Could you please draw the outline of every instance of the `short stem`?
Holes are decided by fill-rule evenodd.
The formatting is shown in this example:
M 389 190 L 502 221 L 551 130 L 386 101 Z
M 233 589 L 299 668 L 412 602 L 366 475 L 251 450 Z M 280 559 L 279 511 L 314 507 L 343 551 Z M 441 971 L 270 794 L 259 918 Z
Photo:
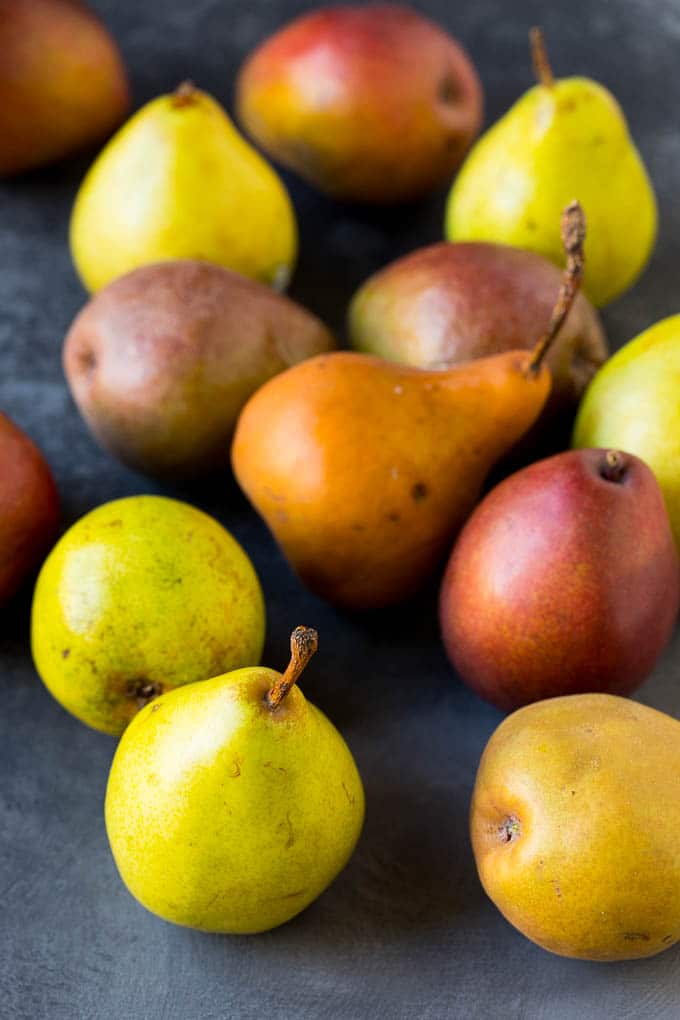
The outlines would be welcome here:
M 580 288 L 584 269 L 584 253 L 583 248 L 586 232 L 586 224 L 584 212 L 578 201 L 574 201 L 563 211 L 561 223 L 562 241 L 566 256 L 566 264 L 560 289 L 548 328 L 532 350 L 528 368 L 531 374 L 537 374 L 547 352 L 556 336 L 559 332 L 572 306 Z
M 610 482 L 619 483 L 625 474 L 626 468 L 626 460 L 623 454 L 615 450 L 607 450 L 604 457 L 604 461 L 600 468 L 600 476 L 604 479 Z
M 285 671 L 274 683 L 267 693 L 265 700 L 271 709 L 276 709 L 297 681 L 318 647 L 318 635 L 315 629 L 299 626 L 293 631 L 290 642 L 291 652 L 291 659 Z
M 530 44 L 534 73 L 539 84 L 551 89 L 554 85 L 554 78 L 548 55 L 546 44 L 542 29 L 539 27 L 532 27 L 530 30 Z
M 194 85 L 191 81 L 187 80 L 181 83 L 175 90 L 172 96 L 172 104 L 175 108 L 179 108 L 191 105 L 194 103 L 196 90 Z

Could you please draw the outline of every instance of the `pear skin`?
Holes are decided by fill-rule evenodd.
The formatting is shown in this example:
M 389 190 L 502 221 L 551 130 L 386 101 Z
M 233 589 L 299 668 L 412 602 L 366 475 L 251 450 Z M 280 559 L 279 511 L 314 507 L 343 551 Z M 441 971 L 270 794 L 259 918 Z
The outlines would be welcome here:
M 84 3 L 75 3 L 71 0 L 0 0 L 0 176 L 17 174 L 66 157 L 103 139 L 121 123 L 130 105 L 130 94 L 125 69 L 116 44 L 99 19 Z
M 421 585 L 434 568 L 478 499 L 488 469 L 534 423 L 550 391 L 550 375 L 544 364 L 536 374 L 528 372 L 529 352 L 513 351 L 440 372 L 415 369 L 354 352 L 338 352 L 314 357 L 267 382 L 247 403 L 238 422 L 232 449 L 232 464 L 239 484 L 270 528 L 297 573 L 307 585 L 333 603 L 353 608 L 374 608 L 404 599 Z
M 215 519 L 187 504 L 159 496 L 134 496 L 104 504 L 84 516 L 60 539 L 43 565 L 34 594 L 32 613 L 32 651 L 37 672 L 58 702 L 87 725 L 113 735 L 120 734 L 139 709 L 163 691 L 260 660 L 264 637 L 265 613 L 261 589 L 254 568 L 240 545 Z
M 275 670 L 254 667 L 241 669 L 161 696 L 138 715 L 124 734 L 113 760 L 106 793 L 106 827 L 116 864 L 129 891 L 148 909 L 168 921 L 206 931 L 228 933 L 257 933 L 283 924 L 315 900 L 344 867 L 358 840 L 364 818 L 364 796 L 360 776 L 347 745 L 330 721 L 293 686 L 273 706 L 268 696 L 287 679 Z
M 445 230 L 448 240 L 498 242 L 534 251 L 559 264 L 562 258 L 558 222 L 559 210 L 576 194 L 588 219 L 589 237 L 585 245 L 586 265 L 583 290 L 596 306 L 605 305 L 632 285 L 648 260 L 655 241 L 657 217 L 654 192 L 642 160 L 629 133 L 624 115 L 614 97 L 599 83 L 579 76 L 556 81 L 551 78 L 532 88 L 475 144 L 453 185 L 447 204 Z
M 534 253 L 509 246 L 481 242 L 438 243 L 417 250 L 393 262 L 368 279 L 355 294 L 349 309 L 348 324 L 352 346 L 357 350 L 421 368 L 438 369 L 508 350 L 529 349 L 540 335 L 550 315 L 560 283 L 560 270 L 550 261 Z M 553 383 L 547 414 L 569 416 L 588 383 L 609 355 L 601 319 L 584 294 L 579 293 L 565 322 L 546 357 Z M 538 424 L 549 428 L 546 418 Z
M 232 448 L 232 463 L 237 480 L 278 541 L 293 568 L 307 585 L 333 603 L 355 609 L 375 608 L 405 599 L 421 586 L 437 564 L 478 499 L 488 470 L 534 424 L 550 392 L 551 379 L 544 358 L 574 302 L 582 275 L 585 226 L 582 209 L 576 201 L 562 212 L 562 231 L 567 264 L 549 327 L 531 351 L 510 351 L 438 372 L 402 366 L 360 353 L 340 352 L 317 356 L 272 379 L 250 399 L 239 418 Z
M 449 181 L 482 124 L 482 88 L 472 62 L 457 41 L 438 25 L 409 7 L 391 3 L 353 4 L 317 9 L 300 16 L 262 43 L 244 63 L 237 82 L 237 105 L 241 122 L 267 153 L 327 193 L 343 200 L 383 203 L 411 200 Z
M 99 291 L 78 315 L 66 337 L 63 354 L 64 368 L 75 401 L 100 444 L 133 468 L 161 477 L 191 477 L 227 466 L 232 436 L 238 414 L 249 396 L 272 375 L 308 357 L 336 346 L 326 327 L 308 311 L 269 287 L 210 263 L 176 260 L 138 268 Z
M 278 175 L 239 133 L 221 106 L 207 94 L 186 83 L 173 94 L 156 98 L 136 113 L 109 142 L 87 174 L 78 193 L 71 218 L 71 246 L 74 263 L 86 287 L 93 292 L 136 267 L 169 259 L 191 259 L 213 262 L 284 290 L 290 278 L 297 251 L 297 227 L 290 199 Z
M 680 386 L 680 314 L 659 321 L 621 348 L 594 378 L 583 398 L 574 428 L 573 445 L 577 447 L 613 446 L 637 455 L 651 467 L 660 485 L 671 521 L 676 544 L 680 548 L 680 415 L 678 407 L 678 394 Z
M 638 458 L 618 451 L 591 449 L 565 452 L 532 464 L 507 478 L 487 494 L 466 523 L 454 547 L 442 584 L 440 610 L 442 634 L 447 652 L 459 675 L 480 695 L 505 710 L 543 698 L 580 692 L 630 693 L 648 677 L 673 632 L 680 603 L 680 566 L 662 494 L 651 470 Z
M 53 476 L 42 453 L 22 430 L 4 414 L 0 414 L 0 606 L 4 605 L 14 594 L 25 578 L 37 566 L 56 534 L 59 517 L 59 500 Z
M 555 954 L 589 960 L 611 961 L 653 956 L 680 940 L 680 800 L 677 778 L 680 773 L 680 723 L 666 714 L 623 698 L 605 694 L 582 694 L 548 700 L 521 709 L 504 720 L 489 740 L 479 766 L 471 806 L 471 839 L 483 888 L 509 922 L 530 939 Z

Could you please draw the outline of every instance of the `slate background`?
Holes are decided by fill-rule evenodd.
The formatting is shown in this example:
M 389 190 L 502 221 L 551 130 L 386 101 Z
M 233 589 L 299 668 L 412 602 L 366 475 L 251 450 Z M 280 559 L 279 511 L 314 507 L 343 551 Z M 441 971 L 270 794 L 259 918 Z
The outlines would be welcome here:
M 268 610 L 267 664 L 285 663 L 290 626 L 304 621 L 321 631 L 321 649 L 305 678 L 305 692 L 338 724 L 355 754 L 367 788 L 367 823 L 356 856 L 332 888 L 304 914 L 279 930 L 257 937 L 216 937 L 175 928 L 147 914 L 123 889 L 108 851 L 101 805 L 114 741 L 83 727 L 52 701 L 33 670 L 28 648 L 29 591 L 0 615 L 0 1015 L 15 1020 L 104 1020 L 312 1018 L 438 1018 L 675 1017 L 680 1014 L 680 952 L 675 948 L 650 961 L 604 965 L 571 962 L 543 953 L 505 923 L 479 887 L 467 838 L 467 805 L 480 752 L 502 716 L 469 693 L 450 672 L 437 639 L 434 590 L 404 608 L 362 617 L 343 616 L 304 591 L 290 573 L 265 530 L 226 476 L 194 488 L 161 488 L 117 464 L 94 445 L 72 406 L 60 369 L 61 338 L 85 296 L 72 270 L 66 240 L 68 212 L 87 159 L 0 185 L 0 405 L 42 445 L 54 469 L 62 495 L 64 527 L 102 501 L 128 494 L 163 491 L 191 500 L 223 520 L 250 552 L 264 584 Z M 525 33 L 532 23 L 544 24 L 556 73 L 587 73 L 609 85 L 621 101 L 658 188 L 661 232 L 653 262 L 636 288 L 604 314 L 615 347 L 660 317 L 676 312 L 680 256 L 680 136 L 678 132 L 680 0 L 555 1 L 466 0 L 455 5 L 433 0 L 416 5 L 438 18 L 463 40 L 480 69 L 487 95 L 487 125 L 505 110 L 531 81 Z M 179 0 L 142 4 L 135 0 L 99 0 L 94 4 L 117 35 L 131 72 L 137 105 L 189 77 L 227 103 L 239 61 L 263 36 L 311 5 L 283 0 Z M 337 206 L 287 177 L 299 216 L 302 255 L 291 292 L 342 334 L 346 302 L 361 280 L 392 258 L 440 237 L 444 193 L 418 205 L 386 211 Z M 679 636 L 639 695 L 641 700 L 680 717 Z

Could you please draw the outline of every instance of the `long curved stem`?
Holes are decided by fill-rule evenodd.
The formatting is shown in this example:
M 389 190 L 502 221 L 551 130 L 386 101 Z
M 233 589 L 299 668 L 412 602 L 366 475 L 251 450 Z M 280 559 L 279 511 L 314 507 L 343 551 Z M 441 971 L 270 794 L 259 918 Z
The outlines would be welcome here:
M 559 332 L 572 306 L 580 288 L 583 276 L 585 260 L 583 247 L 586 234 L 586 224 L 585 215 L 579 201 L 573 200 L 562 213 L 561 226 L 562 241 L 566 256 L 566 264 L 558 297 L 547 330 L 533 348 L 528 367 L 529 372 L 534 374 L 538 372 L 546 354 L 556 336 Z

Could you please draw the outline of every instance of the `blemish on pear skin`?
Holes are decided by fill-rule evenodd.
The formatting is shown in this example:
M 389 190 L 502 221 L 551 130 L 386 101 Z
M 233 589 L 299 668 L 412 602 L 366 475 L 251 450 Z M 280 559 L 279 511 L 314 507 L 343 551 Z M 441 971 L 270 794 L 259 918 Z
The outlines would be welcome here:
M 236 758 L 233 763 L 228 775 L 232 778 L 236 778 L 240 777 L 241 773 L 240 764 L 240 759 Z
M 645 933 L 627 932 L 629 933 L 623 933 L 624 940 L 631 941 L 650 941 L 650 936 Z
M 62 659 L 66 659 L 69 657 L 70 653 L 70 648 L 65 648 L 67 649 L 63 649 L 61 655 L 62 655 Z
M 289 849 L 295 844 L 295 836 L 289 814 L 286 814 L 286 822 L 280 822 L 277 828 L 279 832 L 288 832 L 287 839 L 284 848 Z
M 411 496 L 415 502 L 419 502 L 425 499 L 428 495 L 429 491 L 427 485 L 422 482 L 416 482 L 411 489 Z
M 342 781 L 342 786 L 347 798 L 350 805 L 354 806 L 356 801 L 355 797 L 350 793 L 345 783 Z

